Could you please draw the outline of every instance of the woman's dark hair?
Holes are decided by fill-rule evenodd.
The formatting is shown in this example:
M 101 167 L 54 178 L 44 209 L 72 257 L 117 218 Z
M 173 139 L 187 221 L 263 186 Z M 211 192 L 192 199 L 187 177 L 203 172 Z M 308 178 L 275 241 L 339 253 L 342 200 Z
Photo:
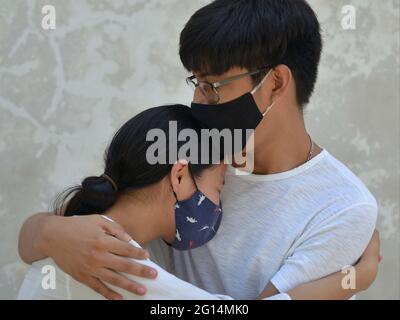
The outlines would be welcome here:
M 253 71 L 266 66 L 287 65 L 291 70 L 296 83 L 297 98 L 299 105 L 303 106 L 308 103 L 316 82 L 322 47 L 322 40 L 320 32 L 320 25 L 315 13 L 305 0 L 216 0 L 198 10 L 189 20 L 181 33 L 180 42 L 180 58 L 185 68 L 191 72 L 206 73 L 212 75 L 221 75 L 233 67 L 241 67 Z M 258 84 L 266 74 L 262 73 L 253 77 L 254 84 Z
M 181 105 L 169 105 L 148 109 L 138 114 L 123 125 L 114 136 L 104 156 L 105 166 L 104 172 L 105 176 L 92 176 L 84 179 L 81 185 L 68 189 L 58 196 L 55 205 L 55 212 L 65 216 L 94 214 L 104 212 L 115 203 L 119 195 L 129 190 L 137 189 L 149 186 L 160 181 L 169 174 L 173 164 L 177 159 L 168 159 L 170 120 L 176 122 L 177 133 L 185 129 L 192 129 L 200 136 L 200 126 L 192 117 L 189 107 Z M 146 141 L 147 132 L 152 129 L 159 129 L 163 131 L 167 138 L 166 154 L 168 158 L 166 164 L 149 164 L 146 154 L 149 147 L 155 141 Z M 190 163 L 190 172 L 194 177 L 198 177 L 202 171 L 211 166 L 206 164 L 196 164 Z M 173 141 L 178 150 L 186 141 Z M 112 183 L 108 177 L 112 179 Z

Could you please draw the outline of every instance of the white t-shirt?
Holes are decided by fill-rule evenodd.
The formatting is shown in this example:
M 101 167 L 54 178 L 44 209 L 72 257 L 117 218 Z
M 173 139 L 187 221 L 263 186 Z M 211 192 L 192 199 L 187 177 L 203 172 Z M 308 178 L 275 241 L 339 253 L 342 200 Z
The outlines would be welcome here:
M 378 210 L 376 201 L 361 181 L 341 163 L 325 150 L 308 162 L 297 168 L 287 172 L 269 175 L 235 175 L 235 170 L 231 166 L 227 171 L 226 181 L 222 196 L 223 218 L 216 236 L 204 246 L 188 251 L 180 251 L 172 250 L 160 242 L 152 243 L 151 250 L 154 258 L 179 277 L 205 290 L 228 295 L 236 299 L 255 299 L 271 281 L 278 290 L 283 293 L 301 284 L 318 279 L 341 270 L 345 266 L 354 264 L 359 258 L 371 239 L 376 223 Z
M 31 265 L 22 283 L 17 299 L 22 300 L 103 300 L 105 298 L 88 287 L 75 280 L 59 268 L 51 258 L 47 258 L 36 262 Z M 232 298 L 224 295 L 212 294 L 179 279 L 166 271 L 152 261 L 148 259 L 146 260 L 134 260 L 158 270 L 158 275 L 156 279 L 145 279 L 125 274 L 126 277 L 139 282 L 146 286 L 148 292 L 143 296 L 139 296 L 126 291 L 111 285 L 107 285 L 117 292 L 123 295 L 124 299 L 129 300 L 232 300 Z M 279 294 L 264 300 L 290 300 L 289 296 L 285 294 Z M 134 246 L 140 247 L 133 239 L 130 243 Z

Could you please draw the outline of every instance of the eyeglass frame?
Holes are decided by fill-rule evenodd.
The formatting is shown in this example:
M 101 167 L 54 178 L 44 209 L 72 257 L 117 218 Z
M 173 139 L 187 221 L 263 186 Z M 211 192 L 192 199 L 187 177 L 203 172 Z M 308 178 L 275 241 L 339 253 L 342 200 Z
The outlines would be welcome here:
M 198 80 L 195 75 L 186 78 L 186 83 L 190 86 L 192 83 L 196 89 L 198 86 L 203 96 L 207 98 L 205 93 L 203 91 L 199 85 L 201 84 L 199 83 L 204 83 L 210 85 L 210 86 L 218 98 L 218 100 L 213 104 L 218 104 L 219 100 L 220 102 L 220 97 L 218 92 L 217 89 L 221 88 L 221 87 L 231 83 L 234 81 L 239 80 L 247 76 L 252 76 L 258 74 L 264 70 L 267 69 L 272 69 L 272 66 L 266 66 L 254 71 L 250 71 L 242 74 L 227 78 L 227 79 L 217 82 L 213 83 L 207 82 L 209 81 Z M 196 79 L 198 83 L 196 83 L 192 80 Z

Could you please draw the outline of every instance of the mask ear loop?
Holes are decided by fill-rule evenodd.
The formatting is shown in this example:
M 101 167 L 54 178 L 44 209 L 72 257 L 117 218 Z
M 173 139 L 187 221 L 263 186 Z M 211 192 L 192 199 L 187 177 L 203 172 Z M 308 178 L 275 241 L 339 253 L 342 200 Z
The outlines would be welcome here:
M 261 87 L 268 77 L 273 70 L 272 68 L 263 79 L 251 92 L 252 95 Z M 262 115 L 264 117 L 269 113 L 273 106 L 274 106 L 275 102 L 273 102 L 270 106 L 266 108 L 266 109 Z
M 272 108 L 275 104 L 275 102 L 273 102 L 266 110 L 263 114 L 262 112 L 262 116 L 264 117 L 270 112 Z
M 195 186 L 197 192 L 199 192 L 202 196 L 206 197 L 203 192 L 200 191 L 198 187 L 195 179 L 190 166 L 190 163 L 188 163 L 188 169 L 190 176 L 191 176 Z M 221 199 L 218 205 L 219 208 L 222 208 L 222 206 Z
M 251 94 L 254 94 L 263 84 L 269 76 L 271 73 L 273 69 L 271 69 L 263 79 L 251 92 Z
M 199 189 L 197 185 L 196 181 L 193 175 L 191 168 L 190 163 L 188 163 L 188 170 L 191 177 L 194 183 L 196 190 L 197 191 L 199 191 Z

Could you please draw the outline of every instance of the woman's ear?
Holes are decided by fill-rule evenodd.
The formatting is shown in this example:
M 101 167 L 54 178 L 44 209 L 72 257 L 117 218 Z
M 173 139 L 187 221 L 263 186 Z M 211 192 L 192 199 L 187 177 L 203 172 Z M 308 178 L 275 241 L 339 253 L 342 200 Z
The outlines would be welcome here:
M 192 180 L 189 172 L 188 163 L 186 160 L 178 160 L 172 167 L 170 175 L 170 180 L 172 188 L 175 193 L 178 200 L 184 200 L 190 197 L 194 193 L 195 189 L 194 184 Z
M 182 179 L 184 168 L 187 167 L 187 161 L 186 163 L 182 160 L 178 160 L 172 167 L 170 177 L 172 187 L 175 193 L 176 192 L 177 192 L 182 182 Z

